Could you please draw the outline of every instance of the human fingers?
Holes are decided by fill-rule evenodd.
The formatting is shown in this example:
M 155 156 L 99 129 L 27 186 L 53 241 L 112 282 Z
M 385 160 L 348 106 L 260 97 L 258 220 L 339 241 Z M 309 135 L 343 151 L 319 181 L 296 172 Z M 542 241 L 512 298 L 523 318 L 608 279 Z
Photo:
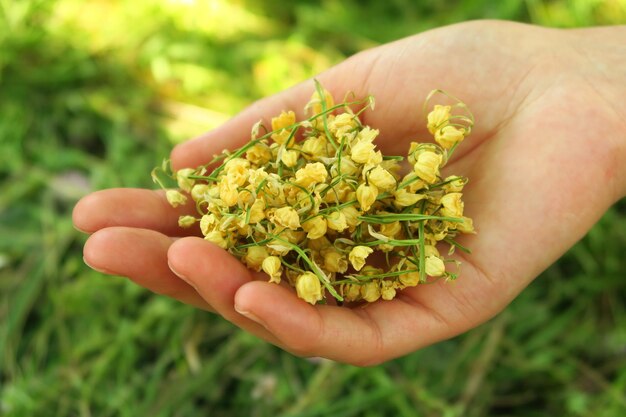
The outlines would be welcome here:
M 132 227 L 143 229 L 150 229 L 171 236 L 180 236 L 200 233 L 197 226 L 187 229 L 183 229 L 177 225 L 179 216 L 196 212 L 192 201 L 182 206 L 174 208 L 168 203 L 164 192 L 144 189 L 122 188 L 114 188 L 95 192 L 81 199 L 74 208 L 73 215 L 73 221 L 76 228 L 87 233 L 91 233 L 104 228 L 117 226 Z
M 235 296 L 235 307 L 238 312 L 258 322 L 274 335 L 286 350 L 302 356 L 319 356 L 346 363 L 362 366 L 374 365 L 453 336 L 466 329 L 423 304 L 407 297 L 399 297 L 391 301 L 380 301 L 370 304 L 351 308 L 327 305 L 311 305 L 298 298 L 288 289 L 265 282 L 250 282 L 240 287 Z
M 281 346 L 281 342 L 259 324 L 240 314 L 234 310 L 234 295 L 239 287 L 259 277 L 246 267 L 239 261 L 219 247 L 201 238 L 190 237 L 178 240 L 170 248 L 167 255 L 170 268 L 175 274 L 194 288 L 197 292 L 215 311 L 234 324 L 274 344 Z
M 192 287 L 172 273 L 167 263 L 167 252 L 174 239 L 152 230 L 123 227 L 108 227 L 95 232 L 86 242 L 83 252 L 85 262 L 92 268 L 103 273 L 128 277 L 137 284 L 159 294 L 164 295 L 205 310 L 212 311 L 211 307 L 198 294 Z

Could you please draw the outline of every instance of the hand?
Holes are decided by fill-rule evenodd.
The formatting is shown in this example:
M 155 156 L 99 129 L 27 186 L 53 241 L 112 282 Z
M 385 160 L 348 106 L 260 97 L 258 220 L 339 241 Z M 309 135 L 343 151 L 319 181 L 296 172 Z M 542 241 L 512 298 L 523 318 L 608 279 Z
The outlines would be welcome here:
M 217 313 L 238 326 L 297 355 L 325 357 L 358 365 L 376 364 L 454 336 L 485 322 L 504 308 L 517 294 L 584 234 L 613 202 L 626 193 L 626 170 L 621 162 L 626 154 L 626 90 L 626 51 L 622 41 L 626 36 L 626 27 L 563 31 L 504 22 L 480 21 L 445 27 L 360 53 L 317 77 L 338 100 L 350 89 L 360 98 L 372 93 L 376 99 L 376 110 L 364 113 L 364 123 L 381 130 L 377 143 L 384 154 L 405 154 L 410 141 L 427 137 L 420 108 L 428 92 L 437 87 L 456 95 L 468 105 L 476 117 L 476 128 L 456 152 L 446 171 L 470 177 L 464 195 L 467 216 L 473 217 L 478 235 L 462 237 L 461 243 L 473 249 L 470 256 L 457 255 L 463 263 L 459 280 L 451 283 L 441 281 L 404 290 L 396 299 L 354 308 L 306 304 L 287 288 L 266 282 L 265 275 L 253 273 L 225 251 L 198 237 L 174 238 L 186 233 L 176 225 L 179 214 L 193 212 L 193 207 L 170 208 L 161 192 L 135 189 L 109 189 L 84 197 L 74 210 L 76 227 L 92 234 L 84 249 L 85 262 L 102 272 L 126 276 L 150 290 Z M 218 129 L 175 148 L 171 158 L 176 169 L 201 165 L 223 149 L 239 147 L 249 139 L 251 126 L 262 117 L 266 121 L 284 109 L 301 110 L 313 91 L 311 80 L 256 103 Z

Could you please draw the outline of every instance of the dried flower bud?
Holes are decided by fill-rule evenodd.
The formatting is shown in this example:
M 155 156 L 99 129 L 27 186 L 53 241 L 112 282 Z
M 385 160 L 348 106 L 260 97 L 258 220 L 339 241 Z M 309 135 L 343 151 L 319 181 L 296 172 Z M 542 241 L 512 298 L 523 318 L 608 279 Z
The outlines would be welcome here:
M 427 197 L 423 194 L 418 194 L 409 192 L 404 188 L 398 190 L 393 193 L 394 197 L 394 204 L 399 207 L 408 207 Z
M 292 111 L 282 111 L 280 115 L 271 119 L 272 131 L 277 131 L 283 129 L 292 125 L 296 123 L 295 113 Z M 274 141 L 279 144 L 284 144 L 288 138 L 291 133 L 291 130 L 285 129 L 273 134 L 271 136 Z
M 213 230 L 206 234 L 205 237 L 206 240 L 211 242 L 217 245 L 223 249 L 226 249 L 228 245 L 227 241 L 225 240 L 223 235 L 222 232 L 221 232 L 217 230 Z
M 180 192 L 176 190 L 167 190 L 166 193 L 166 198 L 169 204 L 174 208 L 183 205 L 187 202 L 187 197 Z
M 443 206 L 440 211 L 443 216 L 450 217 L 462 217 L 463 215 L 464 204 L 461 198 L 463 193 L 458 193 L 449 193 L 443 196 L 440 201 Z
M 252 246 L 247 249 L 246 255 L 243 258 L 243 260 L 248 267 L 253 269 L 260 272 L 263 262 L 269 255 L 265 247 L 261 246 Z
M 310 115 L 316 115 L 322 113 L 323 109 L 322 105 L 322 101 L 319 95 L 316 90 L 311 97 L 310 101 L 307 104 L 305 108 L 305 112 Z M 334 106 L 334 101 L 332 96 L 325 88 L 323 92 L 326 110 Z
M 311 304 L 316 304 L 316 302 L 322 299 L 323 295 L 322 291 L 321 284 L 318 277 L 314 273 L 310 272 L 306 272 L 296 278 L 296 290 L 298 297 Z
M 439 174 L 439 168 L 441 164 L 443 159 L 441 155 L 434 152 L 426 151 L 419 154 L 417 161 L 414 166 L 414 172 L 422 179 L 427 183 L 432 184 L 436 181 Z
M 451 114 L 451 106 L 435 105 L 433 110 L 428 114 L 427 119 L 427 127 L 430 133 L 434 135 L 437 131 L 447 124 L 450 118 Z
M 362 246 L 356 246 L 352 248 L 349 254 L 349 258 L 350 262 L 355 270 L 360 271 L 365 264 L 366 259 L 373 251 L 372 247 Z
M 325 219 L 321 216 L 317 216 L 310 219 L 302 223 L 302 227 L 305 232 L 307 232 L 307 237 L 310 239 L 317 239 L 325 235 L 327 230 L 327 223 Z
M 361 299 L 361 286 L 357 284 L 346 284 L 343 288 L 343 296 L 345 301 L 348 302 L 356 301 L 360 299 Z
M 221 181 L 219 185 L 219 197 L 224 203 L 227 207 L 233 206 L 237 204 L 238 198 L 237 184 L 226 179 Z
M 340 211 L 333 211 L 328 215 L 326 219 L 328 228 L 336 231 L 341 232 L 347 228 L 348 228 L 347 222 L 344 214 Z
M 365 301 L 370 302 L 375 302 L 380 298 L 381 294 L 379 286 L 377 282 L 371 281 L 361 286 L 361 296 Z
M 378 165 L 368 173 L 368 179 L 370 183 L 371 183 L 381 190 L 386 191 L 392 190 L 396 185 L 396 181 L 394 176 L 386 170 L 379 165 Z
M 403 274 L 399 276 L 399 279 L 402 284 L 407 287 L 413 287 L 418 285 L 420 280 L 420 277 L 419 272 L 408 272 L 410 273 Z
M 184 215 L 186 216 L 180 216 L 178 220 L 178 225 L 183 228 L 188 228 L 194 225 L 196 221 L 195 217 L 188 215 Z
M 267 256 L 262 262 L 262 267 L 261 265 L 263 271 L 270 276 L 269 282 L 278 283 L 281 281 L 282 269 L 280 258 L 276 256 Z
M 249 224 L 255 224 L 259 222 L 265 218 L 265 214 L 264 210 L 265 208 L 265 204 L 263 200 L 257 198 L 254 202 L 250 207 Z
M 463 222 L 455 223 L 454 225 L 455 229 L 463 233 L 475 233 L 474 227 L 473 224 L 473 220 L 470 218 L 464 216 L 460 218 L 462 218 Z
M 437 277 L 442 276 L 445 272 L 445 265 L 442 259 L 436 256 L 427 256 L 425 259 L 425 273 L 429 276 L 433 277 Z
M 440 144 L 444 149 L 451 149 L 455 145 L 463 140 L 465 132 L 457 127 L 451 125 L 447 125 L 438 130 L 435 134 L 435 138 L 436 142 Z
M 385 280 L 381 282 L 381 288 L 380 290 L 382 299 L 388 301 L 393 299 L 396 295 L 396 290 L 394 287 L 394 282 L 387 280 Z
M 324 182 L 327 178 L 328 174 L 324 165 L 319 162 L 314 163 L 309 163 L 304 166 L 297 171 L 295 175 L 297 184 L 302 186 L 307 187 L 313 184 L 320 183 Z
M 356 193 L 356 198 L 360 205 L 361 209 L 365 212 L 369 210 L 376 200 L 378 193 L 378 188 L 374 185 L 368 185 L 363 183 L 358 186 Z
M 282 152 L 281 160 L 285 166 L 289 167 L 290 168 L 296 166 L 298 161 L 298 152 L 294 150 L 286 150 Z
M 365 140 L 358 140 L 351 148 L 351 159 L 355 162 L 363 164 L 368 163 L 370 159 L 375 158 L 375 146 L 372 142 Z
M 246 153 L 246 159 L 252 163 L 258 166 L 264 165 L 268 163 L 272 158 L 272 154 L 269 147 L 266 144 L 259 142 L 248 149 Z
M 321 157 L 328 157 L 327 146 L 327 139 L 323 136 L 307 138 L 302 144 L 301 150 L 306 159 L 316 160 Z
M 176 172 L 176 178 L 179 188 L 186 192 L 190 192 L 196 180 L 188 178 L 188 176 L 192 175 L 196 170 L 192 168 L 184 168 Z
M 341 253 L 334 249 L 329 248 L 323 252 L 324 263 L 324 267 L 328 272 L 343 273 L 347 270 L 348 266 L 348 262 L 345 258 Z
M 467 178 L 462 177 L 452 175 L 454 176 L 448 176 L 445 180 L 446 184 L 442 187 L 447 193 L 458 192 L 462 192 L 463 188 L 467 182 Z
M 193 200 L 197 202 L 205 200 L 209 190 L 209 186 L 206 184 L 196 184 L 192 187 L 191 192 L 191 196 Z
M 212 213 L 211 214 L 207 214 L 203 215 L 200 221 L 200 227 L 202 234 L 206 236 L 208 233 L 214 229 L 216 224 L 217 224 L 217 220 L 216 216 Z
M 294 230 L 298 229 L 300 226 L 299 216 L 297 212 L 291 207 L 283 207 L 275 210 L 272 220 L 275 224 Z

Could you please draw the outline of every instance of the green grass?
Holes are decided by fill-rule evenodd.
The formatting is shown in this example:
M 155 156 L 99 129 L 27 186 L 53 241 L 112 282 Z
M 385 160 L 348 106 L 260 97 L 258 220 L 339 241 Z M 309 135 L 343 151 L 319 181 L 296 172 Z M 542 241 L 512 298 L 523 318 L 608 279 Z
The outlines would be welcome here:
M 173 143 L 214 127 L 255 99 L 276 92 L 337 62 L 358 50 L 443 24 L 482 17 L 511 19 L 565 27 L 626 22 L 626 1 L 477 0 L 428 2 L 396 1 L 216 1 L 193 7 L 165 1 L 0 0 L 0 416 L 469 416 L 496 415 L 527 416 L 619 416 L 626 408 L 626 203 L 616 205 L 583 240 L 539 278 L 497 318 L 467 334 L 377 367 L 362 369 L 330 362 L 299 359 L 240 331 L 219 318 L 151 294 L 121 278 L 108 277 L 89 270 L 81 260 L 85 237 L 71 228 L 70 212 L 79 197 L 92 190 L 115 186 L 151 186 L 149 171 L 167 154 Z

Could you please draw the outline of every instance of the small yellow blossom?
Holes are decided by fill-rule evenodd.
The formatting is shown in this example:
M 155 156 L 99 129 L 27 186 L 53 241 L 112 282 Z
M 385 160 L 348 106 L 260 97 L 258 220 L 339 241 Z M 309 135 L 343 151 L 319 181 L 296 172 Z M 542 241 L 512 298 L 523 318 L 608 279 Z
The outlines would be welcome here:
M 252 246 L 247 249 L 246 255 L 242 258 L 247 266 L 257 271 L 260 271 L 263 262 L 269 255 L 265 247 L 261 246 Z
M 305 232 L 307 232 L 307 237 L 310 239 L 317 239 L 325 235 L 327 230 L 327 223 L 325 219 L 321 216 L 316 216 L 302 223 L 302 227 Z
M 396 295 L 396 290 L 394 287 L 394 282 L 387 280 L 383 280 L 382 283 L 380 291 L 381 291 L 381 298 L 384 300 L 388 301 L 393 299 Z
M 341 253 L 334 249 L 328 249 L 323 251 L 324 267 L 328 272 L 343 273 L 347 270 L 348 266 L 348 262 L 344 256 Z
M 310 115 L 316 115 L 322 113 L 323 110 L 322 105 L 322 101 L 319 95 L 316 90 L 311 97 L 310 101 L 307 104 L 305 108 L 306 113 Z M 332 95 L 326 90 L 323 91 L 326 110 L 334 106 L 334 101 Z
M 299 156 L 297 151 L 293 150 L 285 150 L 282 154 L 281 159 L 282 163 L 286 166 L 290 168 L 296 166 L 298 159 Z
M 463 221 L 464 222 L 455 223 L 454 226 L 457 230 L 463 233 L 475 233 L 475 232 L 472 219 L 468 217 L 463 216 L 461 217 Z
M 298 297 L 311 304 L 316 304 L 316 302 L 322 299 L 323 295 L 322 291 L 321 284 L 318 277 L 314 273 L 310 272 L 306 272 L 298 276 L 296 280 L 296 290 Z
M 296 172 L 295 176 L 297 184 L 302 186 L 307 187 L 313 184 L 320 183 L 324 182 L 328 177 L 328 173 L 323 163 L 317 162 L 314 163 L 309 163 L 304 166 L 297 171 Z
M 343 296 L 345 301 L 350 302 L 359 300 L 361 297 L 361 286 L 357 284 L 346 284 L 343 288 Z
M 302 148 L 301 149 L 304 156 L 309 159 L 316 160 L 321 157 L 328 157 L 327 146 L 327 139 L 323 136 L 307 138 L 302 144 Z
M 336 231 L 341 232 L 348 228 L 347 222 L 344 214 L 340 211 L 333 211 L 328 215 L 326 219 L 328 228 Z
M 217 219 L 215 215 L 216 214 L 210 213 L 212 214 L 207 214 L 203 215 L 200 221 L 200 227 L 202 234 L 206 236 L 210 231 L 212 231 L 217 223 Z
M 445 272 L 445 265 L 442 259 L 436 256 L 427 256 L 425 259 L 425 271 L 426 275 L 433 277 L 437 277 L 442 276 Z
M 276 256 L 267 256 L 262 262 L 261 267 L 264 272 L 270 276 L 269 282 L 280 283 L 281 279 L 282 271 L 282 267 L 280 259 Z
M 378 189 L 375 185 L 362 183 L 358 187 L 356 191 L 356 198 L 360 205 L 361 209 L 365 212 L 367 212 L 375 202 L 378 195 Z
M 300 226 L 300 222 L 298 213 L 291 207 L 282 207 L 275 210 L 274 215 L 272 221 L 276 224 L 294 230 L 298 229 Z
M 261 199 L 256 199 L 250 207 L 250 211 L 249 222 L 250 224 L 254 224 L 259 222 L 265 218 L 265 202 Z
M 195 184 L 191 190 L 191 196 L 193 200 L 197 202 L 199 201 L 203 201 L 205 200 L 209 190 L 209 186 L 206 184 Z
M 426 151 L 419 154 L 417 161 L 414 166 L 414 172 L 422 179 L 428 184 L 432 184 L 436 181 L 439 174 L 439 168 L 442 162 L 443 158 L 440 154 L 434 152 Z
M 443 187 L 444 190 L 449 193 L 456 192 L 461 192 L 467 182 L 467 179 L 463 177 L 457 176 L 452 175 L 445 178 L 445 182 L 447 182 Z
M 376 282 L 371 281 L 361 286 L 361 296 L 365 301 L 370 302 L 375 302 L 380 298 L 381 294 L 379 286 Z
M 206 240 L 211 242 L 217 245 L 223 249 L 226 249 L 228 245 L 227 241 L 225 240 L 223 235 L 222 232 L 221 232 L 217 230 L 213 230 L 206 234 L 205 237 Z
M 451 217 L 463 217 L 464 204 L 461 199 L 462 193 L 453 192 L 455 193 L 449 193 L 443 196 L 440 201 L 443 206 L 440 211 L 442 216 Z
M 396 221 L 391 223 L 386 224 L 382 224 L 380 227 L 380 234 L 381 234 L 389 238 L 394 238 L 402 229 L 400 222 Z
M 272 154 L 270 148 L 265 144 L 260 142 L 254 145 L 247 150 L 246 155 L 246 159 L 252 163 L 259 166 L 266 164 L 272 159 Z
M 282 111 L 280 115 L 271 119 L 272 131 L 280 131 L 271 135 L 272 139 L 279 144 L 284 144 L 290 135 L 292 130 L 286 128 L 290 126 L 295 124 L 296 120 L 294 111 Z M 286 129 L 284 130 L 279 130 L 281 129 Z
M 355 162 L 363 164 L 368 163 L 371 159 L 375 158 L 375 146 L 372 142 L 365 140 L 360 140 L 351 146 L 351 159 Z
M 192 188 L 195 184 L 195 180 L 187 177 L 193 174 L 196 170 L 192 168 L 185 168 L 176 172 L 176 178 L 178 186 L 182 191 L 191 192 Z
M 437 131 L 447 124 L 450 118 L 451 114 L 451 106 L 445 105 L 435 105 L 433 110 L 428 114 L 427 119 L 427 127 L 430 133 L 434 135 Z
M 226 179 L 220 182 L 219 187 L 219 196 L 226 206 L 230 207 L 235 205 L 238 201 L 238 195 L 237 184 Z
M 362 246 L 356 246 L 352 248 L 349 254 L 349 258 L 350 262 L 355 270 L 360 271 L 365 264 L 366 259 L 373 251 L 372 247 Z
M 436 142 L 440 144 L 444 149 L 451 149 L 455 145 L 463 140 L 464 136 L 464 131 L 452 125 L 448 125 L 443 127 L 435 133 L 435 138 Z
M 334 178 L 340 174 L 350 176 L 357 175 L 359 168 L 351 158 L 347 156 L 343 156 L 340 161 L 338 160 L 333 164 L 330 171 Z
M 347 134 L 355 129 L 358 125 L 355 119 L 355 115 L 350 113 L 343 113 L 338 115 L 328 124 L 328 128 L 331 133 L 337 138 L 341 138 Z
M 413 287 L 418 285 L 420 280 L 420 277 L 419 272 L 410 272 L 401 275 L 400 274 L 399 279 L 402 284 L 407 287 Z
M 178 207 L 178 206 L 186 204 L 187 200 L 187 197 L 180 192 L 176 190 L 167 190 L 166 193 L 166 198 L 169 203 L 172 207 Z
M 387 191 L 392 190 L 396 185 L 396 181 L 393 175 L 379 165 L 367 173 L 369 182 L 376 186 L 379 190 Z
M 183 228 L 188 228 L 194 225 L 196 221 L 195 217 L 188 215 L 184 215 L 186 216 L 180 216 L 178 220 L 178 225 Z
M 249 172 L 250 161 L 242 158 L 234 158 L 226 162 L 224 171 L 226 175 L 226 179 L 232 183 L 238 186 L 243 186 L 247 179 Z
M 424 194 L 418 193 L 413 192 L 413 193 L 409 192 L 404 188 L 398 190 L 393 193 L 394 197 L 394 204 L 399 207 L 407 207 L 415 204 L 426 197 Z

